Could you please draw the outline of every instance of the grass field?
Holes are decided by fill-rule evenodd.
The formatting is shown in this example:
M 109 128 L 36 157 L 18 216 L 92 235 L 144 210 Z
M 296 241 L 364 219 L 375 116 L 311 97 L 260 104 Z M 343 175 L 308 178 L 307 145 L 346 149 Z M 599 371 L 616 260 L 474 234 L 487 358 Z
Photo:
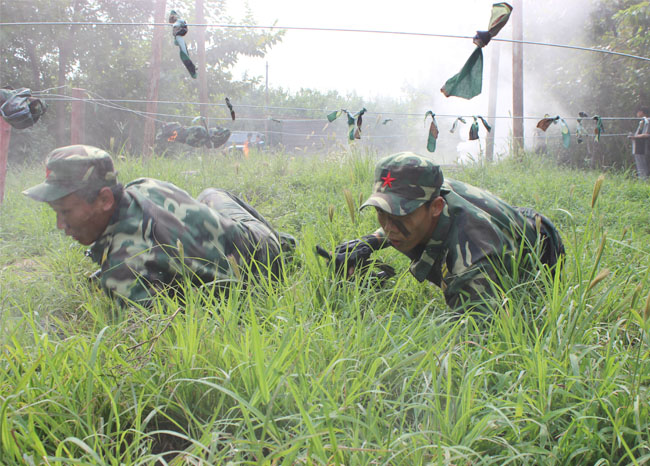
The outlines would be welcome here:
M 515 205 L 532 206 L 549 216 L 561 230 L 568 253 L 563 278 L 544 275 L 506 291 L 491 323 L 452 318 L 437 287 L 418 283 L 407 271 L 408 262 L 394 250 L 376 253 L 400 273 L 381 288 L 364 277 L 342 283 L 313 251 L 317 243 L 331 250 L 336 243 L 366 234 L 377 228 L 374 213 L 349 211 L 344 191 L 355 206 L 370 193 L 375 158 L 364 154 L 336 154 L 317 158 L 253 154 L 250 159 L 237 161 L 206 155 L 184 159 L 118 159 L 120 181 L 146 176 L 170 181 L 196 195 L 207 186 L 223 187 L 245 197 L 280 230 L 294 234 L 301 243 L 281 282 L 234 289 L 228 297 L 186 290 L 186 304 L 161 296 L 152 310 L 119 310 L 84 278 L 94 270 L 82 247 L 56 230 L 53 211 L 20 195 L 21 190 L 43 180 L 43 167 L 10 168 L 7 197 L 0 210 L 0 464 L 343 464 L 347 465 L 414 464 L 474 465 L 478 464 L 621 465 L 650 463 L 650 185 L 621 174 L 607 173 L 596 199 L 593 190 L 600 173 L 557 168 L 551 161 L 533 158 L 451 170 L 446 175 L 486 188 Z

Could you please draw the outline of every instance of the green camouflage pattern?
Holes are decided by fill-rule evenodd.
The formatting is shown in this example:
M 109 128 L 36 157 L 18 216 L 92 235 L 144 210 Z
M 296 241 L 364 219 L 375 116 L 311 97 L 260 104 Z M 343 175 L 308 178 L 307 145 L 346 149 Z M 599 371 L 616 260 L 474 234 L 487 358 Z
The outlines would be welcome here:
M 225 144 L 230 137 L 231 133 L 229 129 L 221 127 L 214 127 L 207 129 L 203 126 L 196 125 L 187 127 L 180 124 L 181 123 L 174 122 L 163 125 L 157 134 L 157 139 L 163 141 L 182 143 L 195 147 L 217 148 Z
M 0 89 L 0 116 L 15 129 L 25 129 L 34 125 L 47 110 L 47 105 L 40 99 L 32 96 L 31 90 L 27 88 L 21 88 L 16 90 L 4 89 Z
M 194 199 L 188 193 L 172 184 L 152 179 L 140 178 L 126 185 L 118 206 L 105 231 L 89 250 L 89 255 L 101 268 L 101 286 L 108 294 L 124 303 L 135 303 L 148 306 L 153 295 L 159 290 L 173 292 L 177 282 L 188 281 L 198 286 L 207 285 L 224 286 L 245 276 L 247 270 L 264 275 L 272 274 L 277 278 L 281 265 L 281 247 L 278 235 L 268 223 L 247 203 L 226 191 L 210 188 Z
M 72 145 L 58 148 L 50 153 L 46 161 L 46 178 L 44 182 L 28 189 L 22 193 L 34 199 L 43 202 L 51 202 L 61 198 L 81 189 L 88 187 L 98 188 L 115 185 L 117 181 L 112 159 L 108 153 L 98 148 L 85 145 Z
M 403 216 L 412 212 L 426 202 L 440 195 L 444 179 L 441 169 L 431 159 L 409 152 L 402 152 L 385 157 L 378 162 L 375 169 L 375 181 L 372 194 L 359 209 L 371 206 L 377 207 L 392 215 Z
M 551 221 L 532 210 L 513 207 L 489 192 L 459 181 L 449 179 L 444 182 L 441 191 L 446 203 L 431 238 L 423 248 L 412 255 L 411 272 L 418 281 L 428 280 L 442 288 L 446 302 L 452 309 L 466 311 L 474 308 L 485 311 L 489 308 L 485 305 L 498 296 L 493 284 L 500 284 L 499 277 L 511 272 L 516 258 L 522 248 L 526 251 L 541 251 L 542 262 L 553 266 L 564 250 L 560 237 Z

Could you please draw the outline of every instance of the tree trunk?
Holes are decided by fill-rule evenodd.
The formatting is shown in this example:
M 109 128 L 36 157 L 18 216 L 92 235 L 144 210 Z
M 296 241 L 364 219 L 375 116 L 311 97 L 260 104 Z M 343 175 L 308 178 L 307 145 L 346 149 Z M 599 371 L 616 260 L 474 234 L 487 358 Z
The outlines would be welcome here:
M 163 35 L 166 28 L 163 26 L 155 26 L 153 31 L 151 64 L 150 75 L 150 82 L 147 107 L 147 113 L 150 115 L 157 113 L 157 107 L 159 80 L 161 64 Z M 146 157 L 153 155 L 155 132 L 155 121 L 149 117 L 145 123 L 143 145 L 143 155 Z M 157 0 L 154 13 L 154 23 L 165 23 L 165 17 L 166 0 Z
M 206 27 L 198 27 L 197 41 L 198 45 L 198 74 L 199 94 L 200 102 L 203 104 L 208 104 L 207 72 L 205 40 L 206 32 Z M 204 0 L 196 0 L 196 4 L 197 24 L 205 24 Z M 208 116 L 208 105 L 200 105 L 200 116 L 207 118 Z
M 56 143 L 58 147 L 63 146 L 67 144 L 65 117 L 66 111 L 66 103 L 64 100 L 60 100 L 55 103 L 56 119 Z M 59 64 L 57 84 L 59 86 L 66 86 L 66 71 L 69 58 L 70 42 L 64 39 L 59 41 Z
M 32 75 L 32 81 L 31 86 L 32 90 L 40 90 L 41 86 L 40 71 L 38 58 L 36 57 L 36 53 L 34 45 L 29 41 L 25 41 L 25 45 L 29 61 L 29 63 Z

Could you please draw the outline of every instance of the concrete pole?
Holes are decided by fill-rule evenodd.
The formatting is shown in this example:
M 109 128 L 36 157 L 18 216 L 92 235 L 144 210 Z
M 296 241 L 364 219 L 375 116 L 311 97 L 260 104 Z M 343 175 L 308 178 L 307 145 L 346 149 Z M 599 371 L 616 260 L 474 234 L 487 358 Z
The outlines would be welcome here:
M 523 79 L 523 44 L 513 42 L 513 138 L 513 149 L 516 154 L 524 148 L 524 124 L 523 120 L 524 110 Z M 513 11 L 513 40 L 523 40 L 523 4 L 522 0 L 514 0 Z
M 489 50 L 492 55 L 491 63 L 490 82 L 488 113 L 488 121 L 492 128 L 492 129 L 488 134 L 486 144 L 486 158 L 489 162 L 493 161 L 494 155 L 494 139 L 496 128 L 496 121 L 495 117 L 496 113 L 498 88 L 499 67 L 500 53 L 500 42 L 493 41 Z
M 264 145 L 265 149 L 269 147 L 268 120 L 269 116 L 268 105 L 269 107 L 269 91 L 268 87 L 269 69 L 268 61 L 266 61 L 265 88 L 265 119 L 264 128 L 265 134 Z
M 164 26 L 155 26 L 153 33 L 149 92 L 148 96 L 147 111 L 148 115 L 157 113 L 157 107 L 159 80 L 161 66 L 163 34 L 167 28 Z M 145 122 L 143 144 L 143 156 L 148 157 L 153 154 L 155 133 L 155 120 L 148 118 Z M 157 0 L 155 5 L 154 18 L 154 23 L 166 23 L 165 13 L 166 5 L 166 0 Z M 168 32 L 171 40 L 171 27 Z
M 71 106 L 70 142 L 71 145 L 84 144 L 85 140 L 85 89 L 73 88 L 72 93 L 73 100 Z
M 8 153 L 11 134 L 11 126 L 2 118 L 0 118 L 0 205 L 3 203 L 4 197 L 7 168 Z

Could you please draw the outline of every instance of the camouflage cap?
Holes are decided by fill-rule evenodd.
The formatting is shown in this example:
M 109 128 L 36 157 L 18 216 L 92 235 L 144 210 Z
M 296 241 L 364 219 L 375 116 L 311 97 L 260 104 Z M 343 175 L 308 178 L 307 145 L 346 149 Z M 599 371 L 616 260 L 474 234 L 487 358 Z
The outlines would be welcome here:
M 100 188 L 117 184 L 116 173 L 111 156 L 105 151 L 95 147 L 83 145 L 73 145 L 57 148 L 49 154 L 46 163 L 46 178 L 44 182 L 23 191 L 25 195 L 42 202 L 51 202 L 61 198 L 81 189 L 88 187 Z
M 410 152 L 402 152 L 385 157 L 378 162 L 375 169 L 375 183 L 373 189 L 373 193 L 359 209 L 369 206 L 375 206 L 392 215 L 403 216 L 409 214 L 426 202 L 440 195 L 444 179 L 440 167 L 427 158 Z

